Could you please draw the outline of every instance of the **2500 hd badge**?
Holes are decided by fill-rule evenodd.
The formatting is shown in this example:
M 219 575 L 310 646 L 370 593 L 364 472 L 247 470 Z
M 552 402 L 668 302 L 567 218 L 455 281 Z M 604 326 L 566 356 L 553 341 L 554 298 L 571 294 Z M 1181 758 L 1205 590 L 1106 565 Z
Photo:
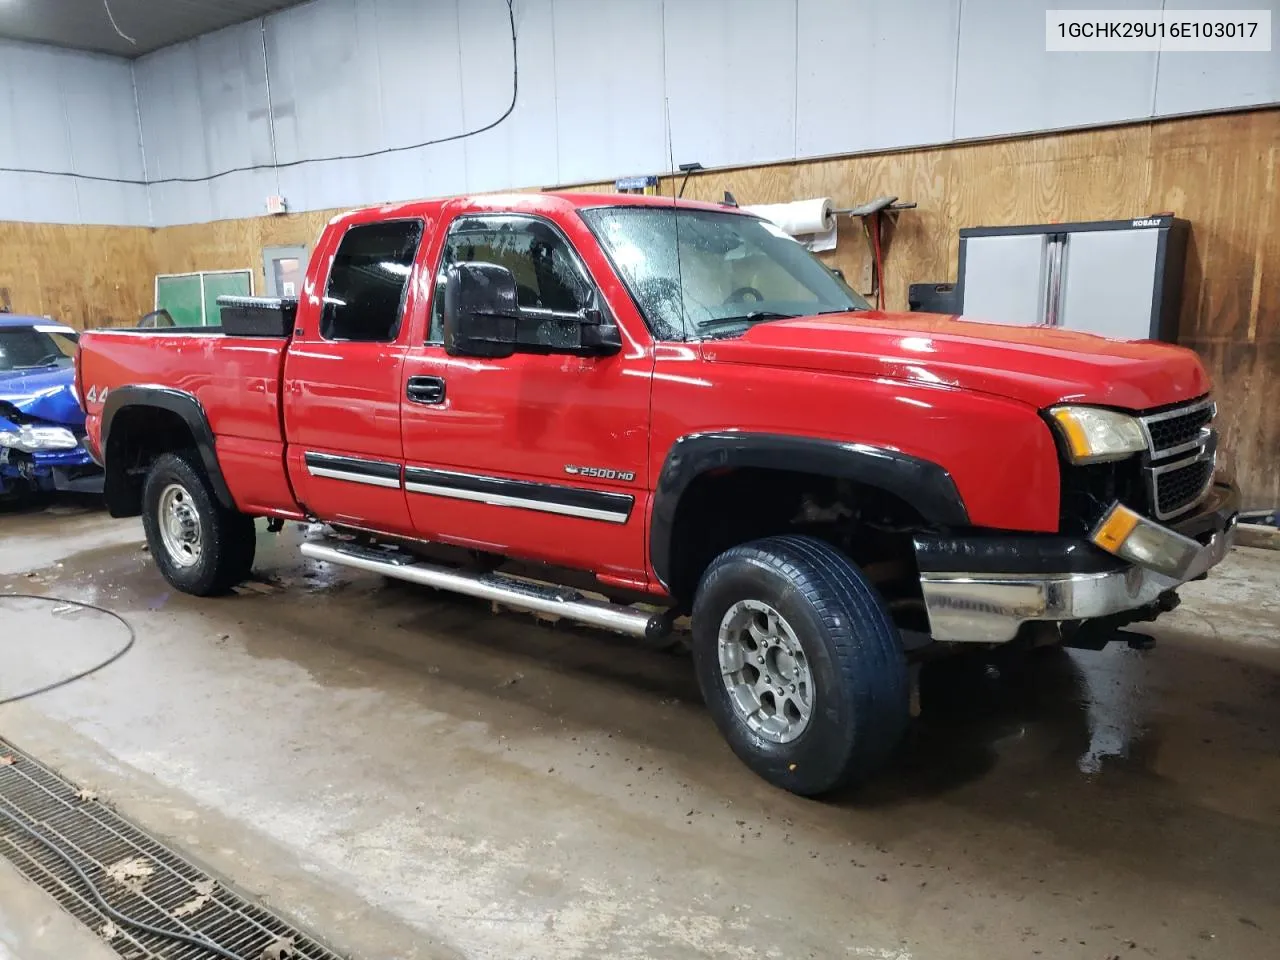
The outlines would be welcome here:
M 599 467 L 581 466 L 566 464 L 564 468 L 566 474 L 591 478 L 615 480 L 630 482 L 635 481 L 635 473 L 631 471 L 620 471 L 608 468 Z

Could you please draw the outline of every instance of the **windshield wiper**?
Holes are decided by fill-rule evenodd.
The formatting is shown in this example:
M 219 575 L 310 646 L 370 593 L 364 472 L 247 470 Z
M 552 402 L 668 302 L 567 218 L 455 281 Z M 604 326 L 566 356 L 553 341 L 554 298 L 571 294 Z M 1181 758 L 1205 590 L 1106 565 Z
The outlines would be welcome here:
M 757 322 L 785 319 L 797 319 L 807 317 L 854 312 L 864 309 L 856 306 L 845 308 L 840 307 L 799 313 L 791 313 L 762 310 L 739 315 L 716 318 L 698 325 L 698 329 L 710 338 L 733 335 L 739 332 L 738 328 L 744 324 L 747 328 Z M 732 327 L 727 331 L 719 329 L 727 326 Z
M 807 317 L 850 312 L 854 312 L 862 309 L 855 306 L 847 308 L 834 308 L 796 313 L 790 313 L 771 311 L 752 311 L 746 314 L 720 318 L 710 321 L 706 325 L 710 326 L 726 323 L 746 322 L 750 323 L 759 321 L 783 319 L 797 319 Z
M 757 310 L 740 315 L 735 315 L 715 318 L 699 325 L 705 328 L 712 328 L 727 325 L 735 325 L 744 322 L 748 324 L 765 320 L 788 319 L 793 319 L 801 315 L 781 312 Z
M 699 334 L 710 339 L 738 335 L 755 323 L 769 320 L 792 319 L 799 315 L 773 311 L 752 311 L 745 314 L 717 318 L 698 324 Z
M 752 311 L 748 313 L 737 317 L 721 318 L 729 321 L 740 320 L 744 320 L 748 322 L 752 322 L 764 320 L 785 319 L 794 319 L 802 314 L 795 314 L 772 311 Z

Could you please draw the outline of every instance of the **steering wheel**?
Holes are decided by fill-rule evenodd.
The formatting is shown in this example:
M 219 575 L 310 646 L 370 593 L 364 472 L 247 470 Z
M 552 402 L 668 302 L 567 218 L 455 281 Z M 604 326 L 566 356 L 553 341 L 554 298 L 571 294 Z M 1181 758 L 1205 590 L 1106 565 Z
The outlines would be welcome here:
M 754 302 L 761 302 L 765 299 L 763 295 L 757 288 L 750 286 L 744 286 L 736 289 L 723 301 L 724 304 Z

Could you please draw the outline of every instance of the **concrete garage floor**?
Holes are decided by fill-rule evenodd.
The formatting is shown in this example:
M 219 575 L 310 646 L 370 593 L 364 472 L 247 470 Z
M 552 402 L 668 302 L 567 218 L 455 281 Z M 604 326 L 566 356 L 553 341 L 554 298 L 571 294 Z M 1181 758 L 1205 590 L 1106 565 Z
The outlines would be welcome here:
M 261 540 L 258 571 L 265 582 L 223 600 L 196 600 L 169 590 L 140 546 L 140 525 L 75 510 L 0 515 L 0 592 L 38 592 L 107 604 L 137 625 L 139 644 L 125 659 L 83 683 L 0 710 L 0 734 L 98 793 L 194 858 L 357 958 L 869 957 L 884 960 L 1056 957 L 1258 958 L 1275 956 L 1280 900 L 1280 553 L 1237 549 L 1213 579 L 1184 589 L 1185 605 L 1154 628 L 1156 651 L 1050 654 L 995 708 L 948 720 L 917 720 L 897 765 L 868 790 L 827 803 L 807 802 L 765 786 L 732 758 L 700 705 L 687 660 L 584 631 L 540 625 L 518 614 L 491 616 L 484 605 L 300 561 L 298 529 Z M 124 639 L 121 626 L 95 613 L 0 600 L 0 698 L 97 660 Z

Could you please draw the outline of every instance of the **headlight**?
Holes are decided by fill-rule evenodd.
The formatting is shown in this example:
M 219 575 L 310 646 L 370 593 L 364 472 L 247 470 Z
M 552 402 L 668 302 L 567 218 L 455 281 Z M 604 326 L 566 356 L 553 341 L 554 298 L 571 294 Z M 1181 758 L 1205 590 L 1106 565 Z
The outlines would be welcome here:
M 1049 410 L 1050 415 L 1062 435 L 1072 462 L 1085 464 L 1122 459 L 1147 448 L 1147 441 L 1140 422 L 1132 416 L 1100 408 L 1077 406 L 1060 406 Z
M 9 447 L 26 452 L 75 449 L 80 444 L 73 433 L 65 428 L 24 425 L 16 430 L 8 430 L 0 431 L 0 446 Z

